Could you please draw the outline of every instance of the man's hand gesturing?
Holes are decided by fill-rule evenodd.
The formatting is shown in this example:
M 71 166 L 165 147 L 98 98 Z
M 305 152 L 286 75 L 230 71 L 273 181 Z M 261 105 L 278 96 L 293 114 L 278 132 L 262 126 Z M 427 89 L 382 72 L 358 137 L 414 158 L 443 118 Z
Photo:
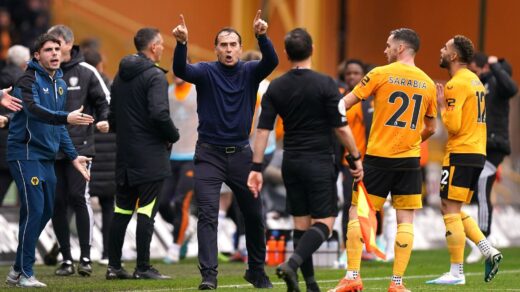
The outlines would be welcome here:
M 11 91 L 12 87 L 10 87 L 6 89 L 2 89 L 3 93 L 2 97 L 0 99 L 0 104 L 6 108 L 14 112 L 19 111 L 22 109 L 22 102 L 21 100 L 10 95 L 9 92 Z
M 82 105 L 80 108 L 69 113 L 67 117 L 67 122 L 72 125 L 88 125 L 93 123 L 94 122 L 94 118 L 92 116 L 82 113 L 83 109 Z
M 262 35 L 266 34 L 268 26 L 267 22 L 261 19 L 261 10 L 258 10 L 253 23 L 253 27 L 254 29 L 255 35 Z
M 180 17 L 180 21 L 181 23 L 174 28 L 172 32 L 173 36 L 176 38 L 177 42 L 183 43 L 184 44 L 187 42 L 188 38 L 188 31 L 185 22 L 184 17 L 181 13 Z

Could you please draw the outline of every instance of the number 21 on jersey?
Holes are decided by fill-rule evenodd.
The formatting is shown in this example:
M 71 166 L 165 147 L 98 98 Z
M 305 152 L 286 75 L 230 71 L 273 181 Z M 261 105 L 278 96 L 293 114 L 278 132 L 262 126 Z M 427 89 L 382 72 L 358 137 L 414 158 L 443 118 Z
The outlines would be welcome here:
M 385 124 L 387 126 L 393 126 L 403 128 L 405 128 L 407 124 L 407 121 L 400 120 L 401 115 L 407 110 L 410 104 L 410 98 L 405 92 L 397 91 L 391 94 L 388 101 L 391 103 L 396 103 L 397 99 L 403 100 L 401 105 Z M 420 110 L 423 97 L 418 94 L 414 94 L 411 99 L 414 101 L 412 118 L 410 122 L 410 129 L 415 130 L 417 126 L 417 122 L 419 115 Z

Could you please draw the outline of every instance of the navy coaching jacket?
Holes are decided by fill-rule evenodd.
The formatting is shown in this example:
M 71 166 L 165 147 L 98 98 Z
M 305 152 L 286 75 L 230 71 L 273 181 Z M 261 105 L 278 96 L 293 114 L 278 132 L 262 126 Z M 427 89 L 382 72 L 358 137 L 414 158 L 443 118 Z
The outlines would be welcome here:
M 29 62 L 28 67 L 23 76 L 19 78 L 14 87 L 13 95 L 23 100 L 23 110 L 15 113 L 10 123 L 7 146 L 7 161 L 24 160 L 54 160 L 59 149 L 63 150 L 71 160 L 75 159 L 78 155 L 72 143 L 66 128 L 68 112 L 63 111 L 67 92 L 67 84 L 61 79 L 63 75 L 61 69 L 57 71 L 52 79 L 42 66 L 34 59 Z

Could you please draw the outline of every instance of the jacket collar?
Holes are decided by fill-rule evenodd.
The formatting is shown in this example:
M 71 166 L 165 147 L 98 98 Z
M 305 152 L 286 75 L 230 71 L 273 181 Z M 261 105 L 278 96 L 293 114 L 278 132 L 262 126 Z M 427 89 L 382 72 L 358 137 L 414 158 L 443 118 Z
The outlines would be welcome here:
M 52 80 L 53 79 L 60 79 L 63 77 L 63 73 L 61 69 L 56 70 L 56 71 L 53 77 L 51 77 L 47 71 L 43 68 L 35 58 L 33 58 L 28 64 L 28 68 L 30 68 L 34 70 L 39 74 L 48 78 Z

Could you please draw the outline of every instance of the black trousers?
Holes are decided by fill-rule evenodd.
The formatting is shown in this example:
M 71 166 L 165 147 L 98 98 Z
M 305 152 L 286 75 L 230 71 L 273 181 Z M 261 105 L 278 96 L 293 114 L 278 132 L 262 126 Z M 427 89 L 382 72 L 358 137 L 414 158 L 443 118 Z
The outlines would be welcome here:
M 109 265 L 116 268 L 121 268 L 121 255 L 127 227 L 134 212 L 137 208 L 136 246 L 137 248 L 137 264 L 136 268 L 141 271 L 147 270 L 150 266 L 150 244 L 154 230 L 154 218 L 158 209 L 157 197 L 159 196 L 163 183 L 162 179 L 157 181 L 149 182 L 133 186 L 126 184 L 117 186 L 114 215 L 110 229 L 109 242 Z
M 235 241 L 235 249 L 239 248 L 238 247 L 239 239 L 240 236 L 245 235 L 245 225 L 243 216 L 241 212 L 240 211 L 240 207 L 236 199 L 233 199 L 229 210 L 227 214 L 230 219 L 234 222 L 237 227 L 237 229 Z M 269 154 L 266 154 L 264 157 L 263 167 L 264 171 L 271 161 L 273 157 L 273 153 Z M 265 219 L 265 214 L 263 214 L 263 218 Z M 263 190 L 264 188 L 265 190 L 265 184 L 264 186 Z
M 72 260 L 70 249 L 70 234 L 69 225 L 70 217 L 67 216 L 67 211 L 69 207 L 76 213 L 76 224 L 81 251 L 81 258 L 85 257 L 90 259 L 90 247 L 92 240 L 92 233 L 94 221 L 93 218 L 93 212 L 90 203 L 90 196 L 87 189 L 88 185 L 81 173 L 77 171 L 69 160 L 57 160 L 55 163 L 55 172 L 57 180 L 54 209 L 55 211 L 52 218 L 53 226 L 60 248 L 64 260 Z
M 104 259 L 108 258 L 109 237 L 110 233 L 110 227 L 112 220 L 114 212 L 114 196 L 98 196 L 100 207 L 101 205 L 102 219 L 102 228 L 103 245 L 102 258 Z
M 249 270 L 263 270 L 264 266 L 266 246 L 265 241 L 265 227 L 262 215 L 262 206 L 260 197 L 255 199 L 247 186 L 247 179 L 250 171 L 252 160 L 252 153 L 249 146 L 235 149 L 231 148 L 226 149 L 207 144 L 197 143 L 195 157 L 195 194 L 198 207 L 198 222 L 197 231 L 199 247 L 198 253 L 199 267 L 203 278 L 215 278 L 218 272 L 217 251 L 217 233 L 220 190 L 223 181 L 229 186 L 233 192 L 244 218 L 247 251 Z
M 492 151 L 488 151 L 485 164 L 478 181 L 473 198 L 476 198 L 478 205 L 478 223 L 479 227 L 485 236 L 488 237 L 491 231 L 492 218 L 493 212 L 493 206 L 491 200 L 491 191 L 496 178 L 497 167 L 501 164 L 505 156 L 504 152 Z
M 7 169 L 4 169 L 0 170 L 0 206 L 2 206 L 3 201 L 5 197 L 7 191 L 9 187 L 13 180 L 13 179 L 9 170 Z
M 173 225 L 173 231 L 174 243 L 182 245 L 185 239 L 185 234 L 189 221 L 190 207 L 193 195 L 194 183 L 194 168 L 193 161 L 179 161 L 171 160 L 172 176 L 165 179 L 160 197 L 159 212 L 164 219 L 169 223 Z

